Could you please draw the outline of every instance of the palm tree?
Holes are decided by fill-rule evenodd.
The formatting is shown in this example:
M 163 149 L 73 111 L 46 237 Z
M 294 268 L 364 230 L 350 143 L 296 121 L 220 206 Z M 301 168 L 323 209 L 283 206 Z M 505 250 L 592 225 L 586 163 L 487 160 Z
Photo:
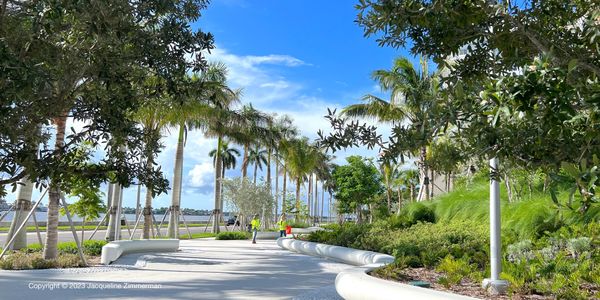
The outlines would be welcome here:
M 226 86 L 226 70 L 223 64 L 217 63 L 213 63 L 199 76 L 194 76 L 188 79 L 191 92 L 189 96 L 185 95 L 174 100 L 168 112 L 167 119 L 171 125 L 179 128 L 174 170 L 172 200 L 170 210 L 170 216 L 168 230 L 168 237 L 177 239 L 179 231 L 178 229 L 179 221 L 183 165 L 183 151 L 188 129 L 205 128 L 211 121 L 220 116 L 222 101 L 226 100 L 230 103 L 237 99 L 237 94 Z M 216 176 L 219 176 L 221 164 L 217 162 L 216 167 L 217 169 Z M 215 194 L 215 198 L 217 202 L 220 194 Z M 216 185 L 216 191 L 220 185 Z M 217 161 L 221 160 L 218 155 Z
M 298 130 L 293 124 L 292 119 L 287 115 L 283 115 L 275 118 L 273 124 L 272 122 L 271 131 L 273 132 L 271 142 L 273 143 L 267 145 L 272 147 L 275 151 L 274 156 L 276 170 L 275 173 L 275 216 L 278 216 L 279 179 L 279 174 L 283 175 L 283 180 L 282 209 L 282 213 L 284 210 L 286 189 L 287 169 L 283 165 L 285 164 L 283 156 L 281 152 L 283 147 L 283 143 L 287 140 L 290 140 L 298 134 Z M 267 168 L 267 181 L 270 185 L 270 162 Z
M 261 137 L 268 136 L 269 134 L 268 125 L 272 122 L 272 118 L 268 115 L 256 109 L 250 104 L 243 106 L 240 112 L 240 115 L 243 120 L 243 124 L 237 128 L 237 132 L 232 137 L 232 139 L 244 147 L 244 151 L 242 165 L 242 178 L 247 178 L 247 169 L 250 162 L 249 155 L 251 145 L 257 144 Z
M 439 78 L 437 74 L 432 75 L 428 74 L 426 61 L 422 61 L 422 69 L 419 73 L 407 58 L 397 58 L 391 70 L 376 70 L 372 75 L 373 79 L 378 82 L 383 91 L 391 92 L 391 97 L 389 102 L 373 95 L 367 95 L 362 98 L 368 103 L 351 105 L 345 108 L 342 113 L 351 117 L 363 117 L 372 118 L 380 122 L 397 124 L 407 121 L 413 126 L 420 136 L 406 152 L 413 152 L 418 149 L 419 154 L 420 184 L 422 188 L 418 200 L 428 199 L 429 184 L 426 161 L 427 153 L 427 147 L 439 129 L 435 124 L 437 119 L 435 114 L 439 107 Z
M 302 184 L 306 179 L 308 175 L 312 173 L 316 164 L 318 151 L 314 146 L 309 143 L 307 138 L 305 136 L 304 138 L 294 139 L 290 141 L 286 141 L 284 146 L 285 150 L 284 154 L 287 165 L 288 172 L 291 178 L 296 181 L 296 219 L 298 219 L 298 214 L 300 210 L 300 189 Z
M 318 149 L 320 150 L 317 154 L 317 164 L 315 168 L 316 179 L 321 181 L 321 205 L 320 222 L 322 222 L 323 216 L 324 204 L 324 200 L 325 190 L 329 182 L 333 181 L 332 180 L 332 173 L 334 165 L 332 161 L 336 158 L 335 157 L 324 152 L 324 149 Z M 315 188 L 315 194 L 317 193 Z
M 221 178 L 225 178 L 225 171 L 229 169 L 234 169 L 237 164 L 237 158 L 241 155 L 240 151 L 235 148 L 229 148 L 229 142 L 225 141 L 221 141 L 221 148 L 219 154 L 221 158 L 222 168 Z M 216 164 L 217 149 L 215 148 L 209 152 L 209 156 L 213 158 L 213 164 Z
M 217 170 L 216 166 L 217 160 L 217 155 L 220 157 L 221 163 L 221 173 L 220 178 L 216 178 L 215 184 L 219 184 L 220 186 L 219 190 L 222 191 L 222 178 L 225 178 L 225 171 L 228 169 L 234 169 L 237 163 L 237 159 L 240 155 L 240 153 L 237 149 L 233 148 L 229 148 L 229 143 L 226 141 L 222 141 L 220 144 L 220 149 L 217 154 L 217 149 L 210 150 L 209 156 L 213 158 L 213 163 L 215 167 L 215 170 Z M 222 194 L 220 192 L 218 201 L 220 206 L 222 203 Z
M 257 174 L 259 168 L 262 172 L 263 166 L 268 164 L 267 157 L 268 154 L 266 149 L 259 149 L 257 145 L 255 148 L 250 150 L 250 152 L 248 156 L 248 159 L 250 163 L 254 164 L 254 170 L 253 183 L 256 184 Z
M 378 169 L 382 176 L 386 190 L 387 204 L 388 211 L 391 211 L 392 205 L 392 190 L 393 180 L 397 174 L 398 165 L 393 163 L 389 160 L 385 160 L 379 164 L 379 168 Z
M 197 125 L 204 130 L 206 137 L 217 137 L 217 148 L 222 150 L 228 147 L 222 138 L 226 137 L 230 137 L 237 134 L 238 128 L 244 124 L 244 120 L 240 113 L 232 110 L 232 106 L 239 102 L 239 98 L 241 94 L 241 90 L 232 90 L 226 84 L 227 69 L 225 65 L 221 63 L 213 63 L 204 77 L 206 83 L 212 85 L 211 92 L 208 98 L 209 103 L 209 113 Z M 213 232 L 218 233 L 220 229 L 219 225 L 221 217 L 223 205 L 221 192 L 222 180 L 226 168 L 222 154 L 227 155 L 221 151 L 214 152 L 215 180 L 215 205 L 213 223 Z M 235 156 L 233 158 L 233 165 L 235 165 Z M 230 156 L 226 159 L 232 159 Z M 237 150 L 233 150 L 239 154 Z

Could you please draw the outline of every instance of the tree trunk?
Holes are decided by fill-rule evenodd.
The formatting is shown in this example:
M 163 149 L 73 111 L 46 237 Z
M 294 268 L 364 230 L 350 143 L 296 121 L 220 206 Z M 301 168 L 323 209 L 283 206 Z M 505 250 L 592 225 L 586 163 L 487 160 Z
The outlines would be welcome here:
M 398 203 L 397 212 L 396 212 L 399 216 L 400 212 L 403 202 L 403 197 L 401 189 L 401 187 L 398 187 L 397 193 L 398 195 Z
M 312 186 L 313 176 L 314 175 L 310 174 L 308 180 L 307 200 L 308 216 L 310 218 L 311 218 L 313 209 L 312 204 Z
M 109 219 L 109 223 L 107 229 L 107 241 L 114 241 L 120 239 L 120 233 L 117 235 L 116 233 L 117 229 L 120 225 L 120 207 L 121 203 L 120 201 L 122 190 L 121 184 L 113 184 L 113 191 L 112 195 Z
M 429 198 L 429 180 L 427 170 L 426 162 L 426 158 L 427 152 L 426 147 L 421 147 L 421 151 L 419 161 L 420 184 L 419 195 L 417 199 L 417 201 L 421 201 L 430 199 Z
M 272 196 L 273 195 L 271 187 L 271 163 L 272 149 L 269 147 L 267 151 L 267 164 L 266 169 L 267 167 L 266 174 L 266 185 L 270 195 Z M 276 223 L 277 215 L 277 211 L 275 211 L 275 215 L 274 217 Z M 275 202 L 275 207 L 277 207 L 277 205 Z
M 284 162 L 283 171 L 282 193 L 282 213 L 286 213 L 286 206 L 287 188 L 286 190 L 287 184 L 287 162 Z
M 113 214 L 112 206 L 112 202 L 114 191 L 114 184 L 110 183 L 108 184 L 107 205 L 107 209 L 106 214 L 108 215 L 106 218 L 106 222 L 107 230 L 105 234 L 105 240 L 107 241 L 111 241 L 111 237 L 109 228 L 113 228 L 113 227 L 110 222 L 114 220 L 111 218 L 111 214 Z
M 7 249 L 16 250 L 22 249 L 27 247 L 27 234 L 26 225 L 20 232 L 15 232 L 24 221 L 31 207 L 32 192 L 34 184 L 30 181 L 28 177 L 25 178 L 21 179 L 18 185 L 15 203 L 15 212 L 6 239 L 6 243 L 15 235 L 17 235 L 12 245 Z
M 254 169 L 253 180 L 254 185 L 256 185 L 257 175 L 258 167 L 258 163 L 257 161 L 254 165 Z
M 57 246 L 58 244 L 58 227 L 59 217 L 58 219 L 60 195 L 61 191 L 56 183 L 51 182 L 49 188 L 49 201 L 47 215 L 47 220 L 46 237 L 43 255 L 44 259 L 53 259 L 57 258 L 58 252 Z M 56 135 L 55 148 L 58 152 L 57 157 L 61 156 L 63 145 L 64 147 L 64 140 L 67 117 L 65 112 L 65 114 L 55 119 L 54 122 L 56 125 Z
M 324 222 L 323 221 L 324 215 L 324 206 L 325 192 L 324 187 L 325 183 L 326 182 L 322 181 L 321 192 L 321 206 L 320 223 Z
M 150 186 L 146 186 L 147 192 L 146 190 L 145 202 L 145 206 L 143 210 L 144 220 L 143 234 L 142 237 L 144 239 L 150 239 L 151 237 L 150 233 L 153 221 L 152 218 L 152 187 Z
M 275 175 L 275 198 L 274 196 L 275 202 L 275 216 L 277 219 L 278 215 L 278 208 L 279 188 L 279 161 L 277 160 L 278 154 L 277 150 L 275 153 L 275 168 L 276 166 Z M 269 174 L 268 177 L 270 174 L 270 172 L 267 174 Z
M 298 216 L 300 212 L 300 190 L 301 180 L 299 176 L 296 181 L 296 207 L 295 220 L 298 221 Z
M 82 219 L 82 223 L 81 236 L 81 243 L 83 243 L 84 239 L 84 234 L 85 230 L 86 220 L 85 215 Z
M 414 184 L 410 184 L 410 202 L 414 202 L 414 191 L 415 187 Z
M 428 198 L 432 198 L 434 197 L 435 183 L 435 176 L 434 171 L 432 168 L 430 171 L 431 175 L 430 180 L 431 185 L 430 192 L 430 197 Z
M 384 176 L 386 188 L 387 203 L 388 211 L 391 211 L 391 196 L 390 177 L 386 169 L 384 167 L 384 172 L 385 178 Z
M 244 151 L 242 165 L 241 169 L 242 174 L 242 178 L 245 179 L 247 176 L 247 168 L 249 163 L 248 158 L 249 144 L 244 144 Z
M 315 175 L 314 190 L 314 200 L 313 198 L 314 205 L 314 211 L 313 215 L 314 215 L 315 222 L 318 221 L 319 213 L 319 207 L 318 188 L 318 177 L 317 179 Z
M 220 154 L 221 149 L 222 137 L 218 135 L 217 144 L 217 150 L 215 154 L 215 177 L 214 200 L 215 206 L 213 218 L 213 222 L 212 227 L 213 233 L 219 233 L 220 231 L 219 221 L 221 213 L 221 187 L 221 183 L 222 179 L 221 177 L 223 173 L 222 158 Z
M 174 168 L 173 189 L 172 197 L 167 234 L 169 238 L 177 239 L 179 234 L 179 216 L 181 196 L 182 181 L 184 145 L 184 125 L 180 125 Z

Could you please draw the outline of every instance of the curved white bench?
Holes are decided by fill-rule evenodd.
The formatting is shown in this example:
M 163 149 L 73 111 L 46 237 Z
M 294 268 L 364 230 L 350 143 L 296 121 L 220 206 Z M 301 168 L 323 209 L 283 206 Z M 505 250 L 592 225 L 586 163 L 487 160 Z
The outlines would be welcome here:
M 335 287 L 338 294 L 346 300 L 363 300 L 372 299 L 376 300 L 399 299 L 455 300 L 471 300 L 476 299 L 470 297 L 419 287 L 381 279 L 365 274 L 376 268 L 394 262 L 395 258 L 392 256 L 375 252 L 354 249 L 350 248 L 284 238 L 280 238 L 276 241 L 280 247 L 289 250 L 309 255 L 323 257 L 362 267 L 350 268 L 339 273 L 336 278 Z
M 262 231 L 258 231 L 260 232 L 257 232 L 257 239 L 268 239 L 273 240 L 279 238 L 279 232 Z
M 122 255 L 130 253 L 149 252 L 176 252 L 179 248 L 179 239 L 158 239 L 156 240 L 132 240 L 114 241 L 107 244 L 102 247 L 101 260 L 101 264 L 107 265 L 116 260 Z
M 393 262 L 396 259 L 392 256 L 375 252 L 360 250 L 344 247 L 330 245 L 284 238 L 279 238 L 276 243 L 282 248 L 309 255 L 329 258 L 346 263 L 359 266 L 374 264 L 385 264 Z
M 343 271 L 337 275 L 335 285 L 337 293 L 343 298 L 347 300 L 356 300 L 371 299 L 375 300 L 400 299 L 447 300 L 474 300 L 475 298 L 419 287 L 409 285 L 377 278 L 366 274 L 366 273 L 381 265 L 375 265 L 363 268 L 354 268 Z

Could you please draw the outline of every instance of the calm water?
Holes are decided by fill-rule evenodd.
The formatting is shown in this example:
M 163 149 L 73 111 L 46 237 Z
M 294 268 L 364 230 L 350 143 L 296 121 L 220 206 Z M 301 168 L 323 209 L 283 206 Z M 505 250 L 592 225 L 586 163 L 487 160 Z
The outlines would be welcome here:
M 210 216 L 197 216 L 185 215 L 185 220 L 188 221 L 196 221 L 196 222 L 200 221 L 207 222 Z M 47 212 L 36 212 L 36 217 L 38 222 L 47 222 Z M 14 212 L 11 211 L 3 220 L 2 218 L 2 223 L 12 221 L 13 215 L 14 217 Z M 125 216 L 128 221 L 135 222 L 136 218 L 135 214 L 125 214 Z M 66 216 L 59 215 L 59 222 L 69 222 Z M 164 214 L 155 214 L 155 217 L 158 222 L 163 218 Z M 81 221 L 82 219 L 77 216 L 72 216 L 73 221 Z M 0 216 L 6 215 L 6 211 L 1 211 Z M 100 218 L 97 221 L 101 220 L 104 216 L 104 214 L 100 214 Z M 33 222 L 33 217 L 28 221 Z M 87 220 L 88 223 L 91 220 Z

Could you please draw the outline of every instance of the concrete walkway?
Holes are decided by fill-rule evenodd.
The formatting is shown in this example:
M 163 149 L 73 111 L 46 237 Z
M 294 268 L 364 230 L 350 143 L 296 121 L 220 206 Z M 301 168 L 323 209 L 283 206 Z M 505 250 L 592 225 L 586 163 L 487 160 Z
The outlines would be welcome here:
M 259 241 L 254 246 L 248 241 L 217 241 L 213 239 L 199 239 L 195 240 L 181 241 L 181 251 L 176 253 L 132 254 L 123 257 L 110 266 L 74 269 L 56 270 L 0 271 L 0 299 L 128 299 L 324 299 L 339 299 L 333 286 L 336 274 L 351 266 L 314 257 L 293 253 L 279 248 L 274 241 Z

